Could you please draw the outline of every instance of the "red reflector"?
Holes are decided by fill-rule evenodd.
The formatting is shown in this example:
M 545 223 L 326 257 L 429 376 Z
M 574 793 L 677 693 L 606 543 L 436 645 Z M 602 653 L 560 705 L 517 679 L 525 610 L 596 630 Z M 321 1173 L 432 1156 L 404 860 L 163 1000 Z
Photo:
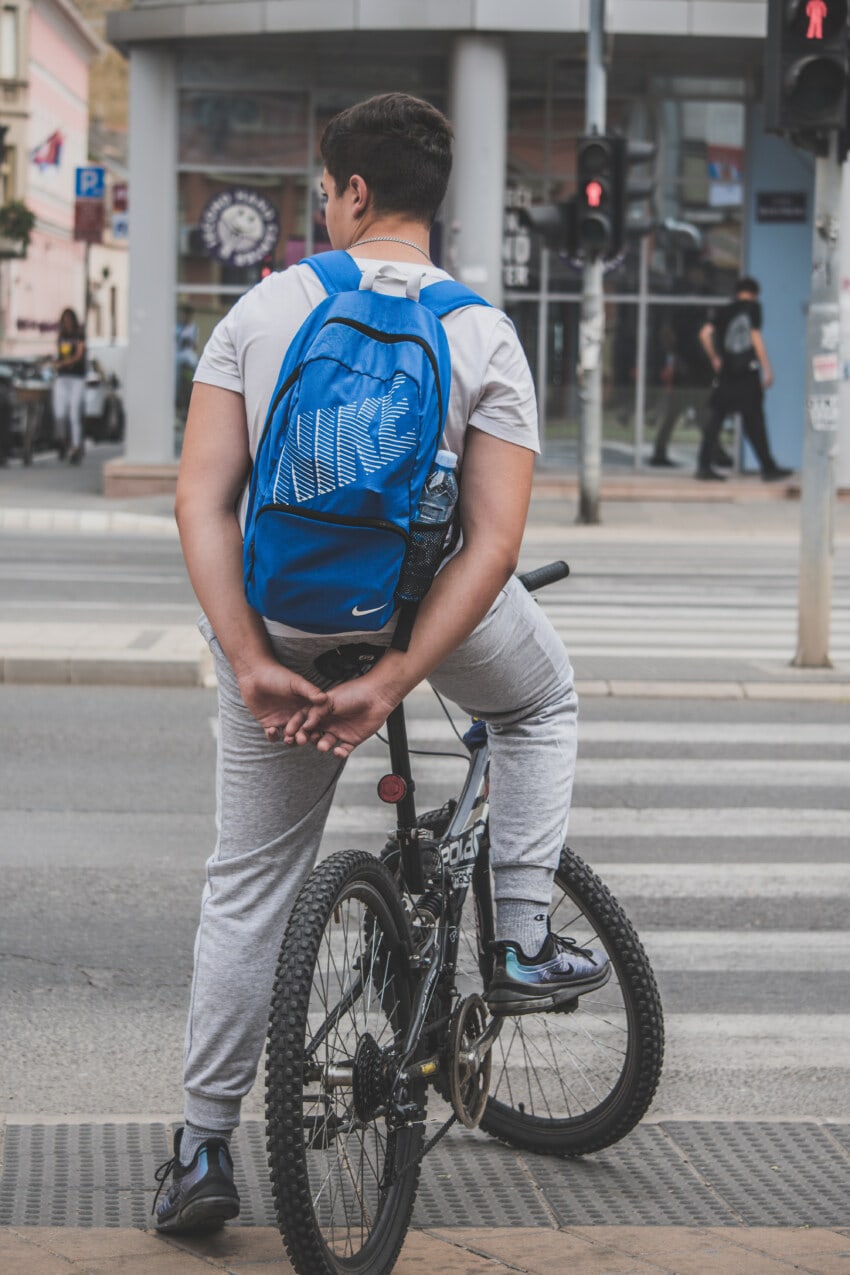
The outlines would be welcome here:
M 377 792 L 382 801 L 392 804 L 396 804 L 402 800 L 407 792 L 407 783 L 400 775 L 389 774 L 382 777 L 377 786 Z

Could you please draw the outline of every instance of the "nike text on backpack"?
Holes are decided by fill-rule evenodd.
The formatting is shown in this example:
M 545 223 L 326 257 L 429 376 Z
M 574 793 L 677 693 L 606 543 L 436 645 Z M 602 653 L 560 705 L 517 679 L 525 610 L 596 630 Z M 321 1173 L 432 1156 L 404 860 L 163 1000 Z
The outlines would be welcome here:
M 449 348 L 440 318 L 462 306 L 487 304 L 481 297 L 451 280 L 424 287 L 418 298 L 384 295 L 365 289 L 360 269 L 346 252 L 329 252 L 306 259 L 329 293 L 298 331 L 283 360 L 252 470 L 244 542 L 245 591 L 249 602 L 261 615 L 311 633 L 381 630 L 400 604 L 408 610 L 418 600 L 399 588 L 422 488 L 434 462 L 445 424 L 451 373 Z M 436 566 L 448 538 L 445 527 Z

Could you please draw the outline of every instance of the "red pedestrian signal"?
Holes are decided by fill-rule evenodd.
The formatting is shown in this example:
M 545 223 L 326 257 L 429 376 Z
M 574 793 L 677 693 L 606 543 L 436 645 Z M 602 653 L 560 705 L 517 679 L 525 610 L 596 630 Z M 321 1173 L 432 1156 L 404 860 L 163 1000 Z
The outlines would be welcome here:
M 806 14 L 808 18 L 808 26 L 805 39 L 821 41 L 824 37 L 824 19 L 828 14 L 828 7 L 824 0 L 808 0 L 806 7 Z
M 797 144 L 821 154 L 828 154 L 830 134 L 846 128 L 850 58 L 848 54 L 848 0 L 768 0 L 768 23 L 764 83 L 765 126 L 768 131 L 784 134 Z
M 587 205 L 592 208 L 598 208 L 602 205 L 603 189 L 600 183 L 594 180 L 588 183 L 585 188 L 585 194 Z

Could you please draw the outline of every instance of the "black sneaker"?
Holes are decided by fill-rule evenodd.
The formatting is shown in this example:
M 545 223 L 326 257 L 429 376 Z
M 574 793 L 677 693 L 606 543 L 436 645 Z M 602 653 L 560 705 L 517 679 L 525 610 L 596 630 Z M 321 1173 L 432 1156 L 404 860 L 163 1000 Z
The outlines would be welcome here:
M 486 1000 L 491 1013 L 516 1015 L 557 1009 L 585 994 L 603 986 L 610 979 L 611 965 L 603 951 L 579 947 L 573 939 L 556 935 L 550 932 L 540 952 L 533 958 L 526 957 L 517 943 L 506 941 L 493 943 L 496 956 L 495 968 Z
M 152 1209 L 156 1217 L 156 1230 L 166 1232 L 207 1230 L 218 1229 L 226 1221 L 239 1215 L 240 1203 L 233 1177 L 233 1162 L 226 1140 L 219 1138 L 209 1138 L 198 1148 L 188 1166 L 180 1164 L 179 1153 L 183 1132 L 181 1127 L 174 1135 L 174 1156 L 156 1170 L 155 1177 L 159 1183 Z M 159 1197 L 169 1173 L 173 1180 L 160 1201 Z
M 719 482 L 726 481 L 725 476 L 717 472 L 711 468 L 699 468 L 695 474 L 695 478 L 700 481 Z

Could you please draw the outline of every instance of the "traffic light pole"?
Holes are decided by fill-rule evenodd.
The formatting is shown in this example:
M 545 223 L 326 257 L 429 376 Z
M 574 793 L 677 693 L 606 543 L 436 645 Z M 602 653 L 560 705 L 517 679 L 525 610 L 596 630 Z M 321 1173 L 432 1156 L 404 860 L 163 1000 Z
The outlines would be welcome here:
M 579 504 L 577 521 L 592 525 L 599 522 L 602 436 L 602 354 L 604 335 L 603 265 L 601 259 L 586 260 L 583 271 L 583 284 L 579 340 L 579 377 L 582 409 L 581 413 L 579 451 Z M 586 132 L 604 134 L 606 126 L 606 75 L 604 61 L 604 0 L 590 0 L 587 52 L 586 105 Z
M 832 134 L 829 156 L 816 159 L 812 281 L 807 330 L 807 391 L 804 423 L 798 609 L 798 643 L 794 663 L 797 667 L 830 667 L 829 651 L 836 474 L 839 416 L 839 385 L 841 377 L 840 336 L 840 282 L 838 234 L 842 170 L 837 158 L 837 136 Z

